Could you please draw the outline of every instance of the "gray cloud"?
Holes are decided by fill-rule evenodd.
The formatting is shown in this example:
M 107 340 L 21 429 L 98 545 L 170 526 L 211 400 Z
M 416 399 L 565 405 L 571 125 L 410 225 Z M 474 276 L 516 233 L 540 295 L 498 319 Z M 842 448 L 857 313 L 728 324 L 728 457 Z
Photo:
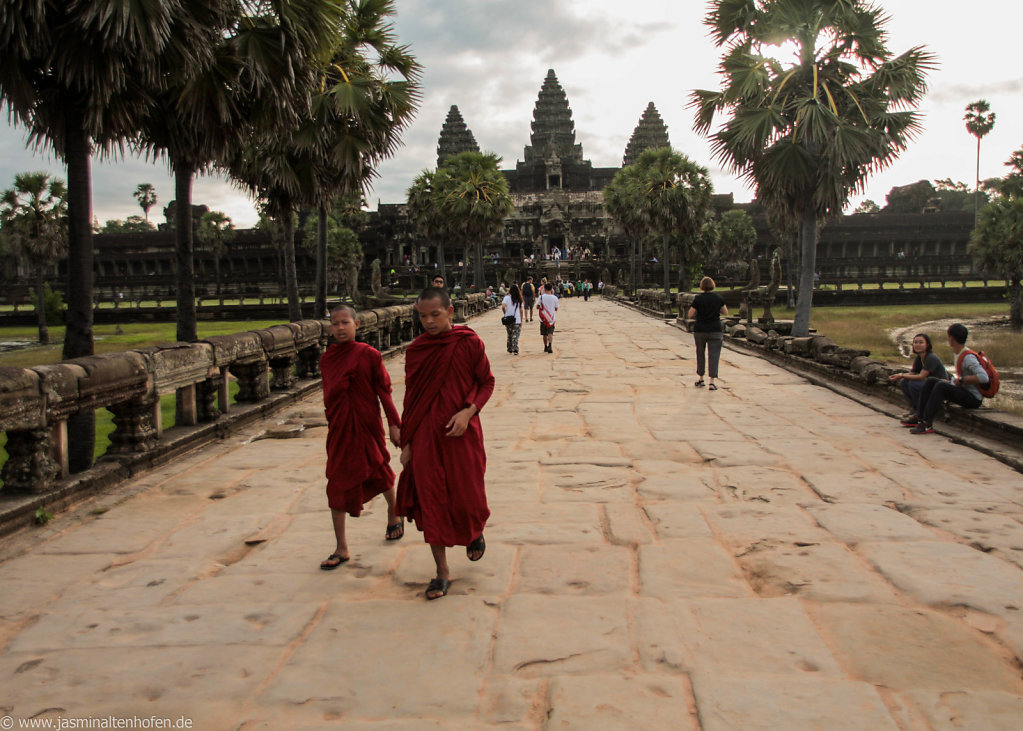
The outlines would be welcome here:
M 1018 78 L 994 82 L 973 84 L 953 84 L 933 90 L 928 94 L 928 99 L 938 104 L 957 103 L 966 104 L 981 98 L 1003 94 L 1017 94 L 1023 91 L 1023 78 Z

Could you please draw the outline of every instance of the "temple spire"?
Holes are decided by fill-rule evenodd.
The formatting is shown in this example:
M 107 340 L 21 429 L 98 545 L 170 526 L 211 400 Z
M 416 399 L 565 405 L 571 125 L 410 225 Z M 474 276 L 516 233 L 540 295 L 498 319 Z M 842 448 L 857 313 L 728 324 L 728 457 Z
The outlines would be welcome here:
M 535 160 L 543 160 L 555 154 L 563 161 L 582 161 L 582 146 L 575 144 L 575 134 L 571 111 L 566 94 L 561 86 L 553 69 L 549 69 L 535 104 L 530 139 L 531 144 L 524 151 L 525 162 L 529 163 Z
M 656 149 L 670 146 L 668 131 L 652 100 L 646 108 L 627 145 L 623 159 L 623 167 L 636 163 L 641 153 L 648 149 Z
M 437 164 L 438 168 L 449 158 L 466 151 L 481 152 L 472 132 L 468 128 L 457 106 L 452 104 L 440 133 L 437 149 Z

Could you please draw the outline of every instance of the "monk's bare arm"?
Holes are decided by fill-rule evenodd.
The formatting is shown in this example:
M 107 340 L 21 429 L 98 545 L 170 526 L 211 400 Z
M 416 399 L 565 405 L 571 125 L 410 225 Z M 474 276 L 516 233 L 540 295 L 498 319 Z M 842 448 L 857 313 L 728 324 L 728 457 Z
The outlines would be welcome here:
M 462 436 L 465 432 L 472 417 L 478 413 L 478 410 L 474 403 L 456 413 L 447 423 L 445 427 L 447 430 L 444 436 L 455 437 Z
M 382 406 L 389 426 L 388 434 L 393 446 L 400 446 L 400 419 L 391 394 L 392 390 L 390 378 L 383 364 L 382 358 L 379 353 L 374 352 L 375 357 L 374 370 L 374 388 Z

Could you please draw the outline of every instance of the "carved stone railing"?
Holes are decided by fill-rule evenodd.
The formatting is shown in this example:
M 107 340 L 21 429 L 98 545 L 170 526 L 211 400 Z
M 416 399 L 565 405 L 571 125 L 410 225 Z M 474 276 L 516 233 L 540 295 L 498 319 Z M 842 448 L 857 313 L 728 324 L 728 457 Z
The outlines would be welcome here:
M 237 404 L 253 404 L 269 399 L 273 393 L 293 390 L 299 380 L 319 378 L 319 359 L 328 340 L 327 321 L 301 321 L 230 335 L 210 337 L 194 343 L 174 343 L 137 350 L 86 357 L 28 369 L 0 367 L 0 430 L 6 433 L 8 459 L 2 470 L 3 493 L 44 494 L 69 475 L 67 419 L 74 414 L 106 407 L 112 414 L 115 427 L 102 461 L 127 460 L 158 448 L 163 437 L 160 410 L 161 395 L 178 393 L 176 425 L 187 426 L 214 421 L 231 410 L 228 388 L 229 374 L 238 380 Z M 383 351 L 399 346 L 412 338 L 412 305 L 399 305 L 360 312 L 358 338 Z M 469 316 L 485 310 L 484 295 L 471 295 L 464 308 Z

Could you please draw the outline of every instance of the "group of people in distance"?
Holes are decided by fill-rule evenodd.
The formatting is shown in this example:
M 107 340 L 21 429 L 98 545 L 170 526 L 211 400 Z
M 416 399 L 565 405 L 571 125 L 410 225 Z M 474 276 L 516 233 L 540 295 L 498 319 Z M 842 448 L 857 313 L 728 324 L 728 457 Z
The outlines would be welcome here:
M 535 305 L 540 321 L 540 332 L 543 342 L 545 354 L 553 354 L 552 345 L 560 299 L 554 293 L 554 286 L 544 281 L 537 290 L 530 275 L 521 287 L 513 283 L 501 304 L 503 316 L 502 321 L 507 330 L 507 352 L 514 355 L 519 355 L 519 339 L 523 322 L 533 322 L 533 312 Z
M 909 372 L 893 374 L 889 380 L 899 383 L 907 401 L 912 410 L 900 419 L 902 426 L 911 427 L 911 434 L 934 434 L 933 423 L 935 417 L 946 401 L 968 408 L 979 408 L 984 400 L 981 388 L 989 384 L 989 375 L 974 352 L 966 348 L 968 330 L 962 323 L 954 323 L 947 330 L 948 343 L 955 356 L 955 373 L 951 377 L 947 372 L 940 358 L 933 351 L 931 339 L 927 334 L 920 333 L 913 337 L 912 347 L 915 358 Z
M 486 546 L 483 533 L 489 514 L 484 483 L 486 458 L 479 413 L 494 391 L 494 377 L 481 340 L 471 328 L 453 325 L 454 310 L 441 278 L 439 286 L 430 286 L 419 295 L 415 307 L 423 333 L 406 348 L 404 404 L 400 418 L 391 396 L 391 383 L 379 351 L 354 339 L 359 323 L 355 310 L 342 304 L 331 311 L 329 332 L 333 341 L 321 358 L 323 394 L 328 424 L 327 447 L 327 492 L 336 540 L 335 549 L 319 566 L 331 571 L 351 559 L 346 533 L 346 516 L 359 517 L 364 505 L 377 495 L 384 495 L 387 506 L 386 540 L 400 540 L 404 534 L 404 518 L 410 519 L 421 530 L 434 558 L 437 573 L 427 586 L 425 597 L 431 600 L 447 595 L 451 581 L 446 549 L 464 545 L 469 561 L 482 559 Z M 391 443 L 401 449 L 401 475 L 395 490 L 395 474 L 390 467 L 380 406 L 386 415 Z

